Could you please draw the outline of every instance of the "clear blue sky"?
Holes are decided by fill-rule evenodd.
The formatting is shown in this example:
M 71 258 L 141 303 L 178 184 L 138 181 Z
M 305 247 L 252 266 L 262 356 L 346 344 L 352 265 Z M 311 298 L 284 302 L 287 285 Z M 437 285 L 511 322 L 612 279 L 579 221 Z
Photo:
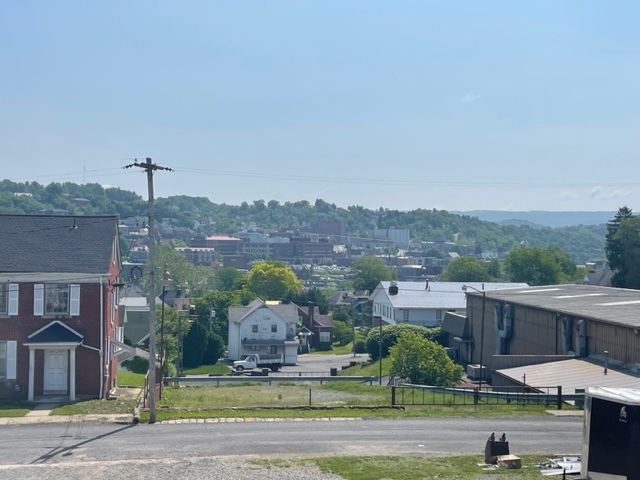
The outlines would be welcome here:
M 640 210 L 640 1 L 464 1 L 263 1 L 108 1 L 25 0 L 0 2 L 0 178 L 47 183 L 52 181 L 95 182 L 137 191 L 147 198 L 144 174 L 120 167 L 148 155 L 159 164 L 174 167 L 177 172 L 156 174 L 156 195 L 208 196 L 215 203 L 237 204 L 259 199 L 289 201 L 322 199 L 340 206 L 357 205 L 403 209 L 615 210 L 622 204 Z

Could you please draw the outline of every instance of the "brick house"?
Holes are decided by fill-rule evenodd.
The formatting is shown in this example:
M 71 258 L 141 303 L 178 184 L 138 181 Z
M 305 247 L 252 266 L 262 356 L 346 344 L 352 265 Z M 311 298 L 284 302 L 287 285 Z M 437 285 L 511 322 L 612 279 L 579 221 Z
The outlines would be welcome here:
M 0 396 L 33 400 L 46 396 L 64 397 L 74 400 L 79 396 L 105 398 L 114 385 L 117 366 L 115 355 L 117 340 L 117 291 L 116 284 L 120 266 L 117 216 L 107 216 L 0 215 L 0 353 Z
M 330 349 L 333 342 L 332 336 L 333 326 L 333 317 L 329 315 L 320 314 L 318 306 L 310 304 L 306 309 L 298 306 L 298 313 L 301 319 L 303 327 L 307 329 L 311 334 L 308 344 L 314 348 L 319 349 Z

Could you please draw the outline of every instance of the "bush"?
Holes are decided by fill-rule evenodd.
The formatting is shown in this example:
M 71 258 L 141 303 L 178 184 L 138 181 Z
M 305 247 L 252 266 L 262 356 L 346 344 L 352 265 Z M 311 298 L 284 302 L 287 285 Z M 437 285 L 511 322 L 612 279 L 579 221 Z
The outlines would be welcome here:
M 207 347 L 205 352 L 203 356 L 203 365 L 215 365 L 220 358 L 223 354 L 225 349 L 224 342 L 221 336 L 213 332 L 209 334 L 207 342 Z
M 143 374 L 147 373 L 149 365 L 149 361 L 148 360 L 138 356 L 134 356 L 132 359 L 126 360 L 122 362 L 122 366 L 128 370 L 134 373 Z
M 349 343 L 353 340 L 353 329 L 343 321 L 335 320 L 334 318 L 333 327 L 333 333 L 332 333 L 334 341 L 338 342 L 340 346 L 345 345 Z
M 443 335 L 440 327 L 426 327 L 408 324 L 389 324 L 382 327 L 382 357 L 388 356 L 390 348 L 396 344 L 398 338 L 404 333 L 415 333 L 428 340 L 438 343 L 442 343 Z M 369 332 L 366 339 L 366 351 L 370 356 L 373 361 L 379 359 L 379 343 L 380 329 L 374 326 Z
M 354 351 L 356 354 L 360 354 L 367 353 L 366 342 L 363 340 L 359 340 L 355 343 L 354 347 Z

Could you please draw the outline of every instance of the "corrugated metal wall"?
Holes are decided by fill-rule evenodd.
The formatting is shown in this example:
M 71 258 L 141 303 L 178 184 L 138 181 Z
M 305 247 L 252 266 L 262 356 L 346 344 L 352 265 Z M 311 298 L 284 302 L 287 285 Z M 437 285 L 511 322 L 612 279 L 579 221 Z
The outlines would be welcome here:
M 561 315 L 557 313 L 515 304 L 513 335 L 509 343 L 507 354 L 512 355 L 563 355 L 563 327 Z M 610 324 L 593 320 L 587 320 L 587 350 L 589 355 L 609 353 L 609 359 L 627 364 L 632 363 L 640 363 L 640 329 Z M 480 363 L 482 311 L 483 300 L 481 295 L 467 295 L 467 312 L 474 341 L 471 363 Z M 493 368 L 492 357 L 496 353 L 495 300 L 486 297 L 485 307 L 483 363 L 486 367 Z

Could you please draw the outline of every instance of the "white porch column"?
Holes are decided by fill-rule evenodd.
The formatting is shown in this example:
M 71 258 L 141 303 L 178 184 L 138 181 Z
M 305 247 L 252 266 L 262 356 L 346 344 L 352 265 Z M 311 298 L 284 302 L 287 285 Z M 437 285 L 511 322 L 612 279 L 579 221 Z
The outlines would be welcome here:
M 28 391 L 28 401 L 34 401 L 34 381 L 35 359 L 35 350 L 30 347 L 29 354 L 29 368 Z
M 69 391 L 70 401 L 75 401 L 76 389 L 76 351 L 73 347 L 70 351 L 70 366 Z

